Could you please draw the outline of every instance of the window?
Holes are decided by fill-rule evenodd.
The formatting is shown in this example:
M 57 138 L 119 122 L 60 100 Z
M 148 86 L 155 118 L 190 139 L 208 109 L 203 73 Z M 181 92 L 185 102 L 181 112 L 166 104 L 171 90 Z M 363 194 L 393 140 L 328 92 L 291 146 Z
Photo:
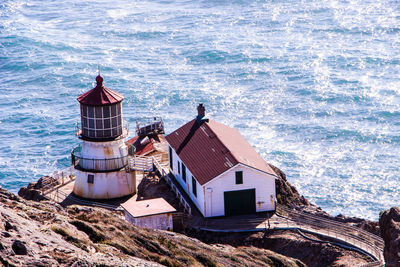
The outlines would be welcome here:
M 89 128 L 93 129 L 94 127 L 95 129 L 94 125 L 94 121 L 96 120 L 93 119 L 89 119 Z
M 103 109 L 103 114 L 104 118 L 109 118 L 110 116 L 110 107 L 108 106 L 104 106 Z
M 103 117 L 102 114 L 102 107 L 95 107 L 95 114 L 96 118 L 102 118 Z
M 102 119 L 96 119 L 96 128 L 97 130 L 102 129 L 103 129 L 103 123 Z
M 173 169 L 173 158 L 172 149 L 173 148 L 169 147 L 169 155 L 170 167 L 172 171 Z
M 181 173 L 180 168 L 180 162 L 178 160 L 178 173 L 180 174 Z
M 186 183 L 186 168 L 184 164 L 182 162 L 182 178 Z
M 114 117 L 116 116 L 116 107 L 117 106 L 114 105 L 110 106 L 111 110 L 111 116 Z
M 243 171 L 236 171 L 236 184 L 243 184 Z
M 111 128 L 110 119 L 104 119 L 104 128 L 107 129 Z
M 88 106 L 88 117 L 93 118 L 94 118 L 94 107 L 92 106 Z
M 88 174 L 87 184 L 88 183 L 89 183 L 93 184 L 94 182 L 94 175 L 92 174 Z
M 82 113 L 84 117 L 87 117 L 87 107 L 82 105 L 81 104 Z
M 192 176 L 192 191 L 193 195 L 197 197 L 197 186 L 195 178 Z

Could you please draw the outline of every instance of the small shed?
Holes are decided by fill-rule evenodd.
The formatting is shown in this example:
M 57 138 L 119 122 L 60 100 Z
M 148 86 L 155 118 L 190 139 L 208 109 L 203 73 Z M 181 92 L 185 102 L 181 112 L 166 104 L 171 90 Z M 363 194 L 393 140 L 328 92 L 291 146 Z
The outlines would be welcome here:
M 134 225 L 144 228 L 158 229 L 162 230 L 166 230 L 173 231 L 173 220 L 172 216 L 176 209 L 171 206 L 166 200 L 162 198 L 158 198 L 146 200 L 136 201 L 134 196 L 120 206 L 124 209 L 125 219 Z

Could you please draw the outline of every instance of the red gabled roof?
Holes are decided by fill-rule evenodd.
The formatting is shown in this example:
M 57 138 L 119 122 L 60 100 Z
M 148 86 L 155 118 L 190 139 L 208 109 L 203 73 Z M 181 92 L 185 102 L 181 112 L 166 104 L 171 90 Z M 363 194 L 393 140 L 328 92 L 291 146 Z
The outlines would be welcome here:
M 81 104 L 89 105 L 94 106 L 98 106 L 114 104 L 121 102 L 124 98 L 125 97 L 121 94 L 108 88 L 103 86 L 103 80 L 102 76 L 98 75 L 96 78 L 97 86 L 89 91 L 79 96 L 77 99 Z
M 185 165 L 195 177 L 201 185 L 206 183 L 230 168 L 240 163 L 270 174 L 277 176 L 269 165 L 254 149 L 237 130 L 212 120 L 208 122 L 204 121 L 199 124 L 196 119 L 194 119 L 170 134 L 166 138 L 171 147 L 175 150 Z

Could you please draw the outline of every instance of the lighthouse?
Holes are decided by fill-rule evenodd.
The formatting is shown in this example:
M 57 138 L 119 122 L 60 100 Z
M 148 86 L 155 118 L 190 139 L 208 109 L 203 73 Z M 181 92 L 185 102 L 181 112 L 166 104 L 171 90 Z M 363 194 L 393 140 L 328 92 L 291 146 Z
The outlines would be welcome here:
M 82 141 L 81 145 L 74 149 L 71 154 L 73 164 L 76 170 L 76 178 L 73 191 L 76 196 L 91 199 L 107 199 L 118 198 L 136 193 L 136 181 L 135 172 L 129 168 L 129 159 L 128 148 L 123 139 L 128 135 L 128 130 L 122 119 L 122 107 L 123 95 L 104 86 L 103 83 L 103 77 L 99 74 L 96 78 L 97 83 L 96 87 L 81 95 L 77 99 L 80 104 L 81 126 L 81 130 L 77 134 Z

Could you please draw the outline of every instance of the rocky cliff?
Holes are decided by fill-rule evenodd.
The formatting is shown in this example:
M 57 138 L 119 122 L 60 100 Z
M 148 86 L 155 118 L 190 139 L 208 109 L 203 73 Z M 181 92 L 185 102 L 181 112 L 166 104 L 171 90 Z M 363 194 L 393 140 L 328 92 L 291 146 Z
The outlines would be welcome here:
M 342 266 L 357 265 L 368 262 L 359 254 L 322 243 L 315 242 L 305 239 L 300 235 L 289 231 L 279 232 L 271 232 L 267 234 L 222 235 L 216 239 L 216 235 L 204 233 L 199 235 L 195 234 L 190 238 L 184 235 L 145 230 L 131 226 L 124 221 L 122 215 L 118 213 L 118 221 L 111 220 L 110 212 L 105 210 L 79 207 L 64 208 L 56 204 L 44 201 L 40 193 L 40 189 L 43 185 L 43 179 L 38 179 L 40 181 L 29 184 L 27 188 L 21 188 L 19 195 L 28 200 L 42 201 L 37 203 L 24 200 L 9 194 L 9 198 L 29 208 L 33 207 L 37 209 L 49 205 L 53 208 L 49 212 L 50 220 L 38 220 L 39 224 L 49 225 L 46 232 L 59 237 L 64 245 L 73 246 L 68 251 L 69 256 L 64 257 L 69 260 L 60 262 L 56 257 L 51 259 L 62 265 L 68 265 L 75 260 L 84 257 L 88 264 L 120 265 L 121 261 L 117 261 L 118 258 L 129 256 L 130 265 L 141 265 L 160 263 L 164 265 L 183 265 L 210 264 L 235 265 L 236 261 L 252 264 L 276 266 L 283 262 L 285 266 L 302 266 L 303 262 L 310 266 Z M 271 166 L 278 175 L 277 186 L 277 199 L 278 203 L 295 209 L 328 217 L 334 218 L 320 208 L 310 203 L 288 182 L 284 173 L 276 167 Z M 171 248 L 163 246 L 154 235 L 164 235 L 167 241 L 186 240 L 193 243 L 193 248 L 197 243 L 209 249 L 200 251 L 212 256 L 213 262 L 204 261 L 201 256 L 188 253 L 190 261 L 183 256 L 176 256 L 174 251 L 166 253 Z M 131 251 L 131 245 L 128 240 L 134 236 L 130 231 L 141 234 L 139 243 L 149 240 L 149 243 L 156 242 L 156 246 L 164 249 L 154 251 L 150 249 L 145 254 L 139 254 L 135 251 Z M 337 215 L 336 220 L 364 228 L 371 228 L 375 233 L 380 230 L 375 223 L 356 218 L 349 218 Z M 165 186 L 146 187 L 147 183 L 140 183 L 139 190 L 139 198 L 146 198 L 146 194 L 150 194 L 150 198 L 160 193 Z M 97 233 L 87 227 L 105 234 L 110 226 L 119 231 L 117 236 L 111 230 L 106 239 L 101 238 L 92 240 L 90 233 Z M 240 257 L 236 259 L 227 260 L 226 255 L 221 257 L 221 252 L 232 253 L 239 253 Z M 266 259 L 258 260 L 257 253 L 262 253 L 272 261 Z M 26 246 L 27 242 L 23 240 L 17 240 L 20 247 Z M 10 227 L 11 223 L 7 220 L 7 230 L 9 234 L 14 230 Z M 57 218 L 63 218 L 62 223 L 50 216 L 53 212 Z M 115 262 L 110 262 L 106 255 L 113 255 Z M 37 250 L 30 248 L 26 250 L 38 254 L 42 253 Z M 179 242 L 173 246 L 181 250 Z M 126 240 L 121 237 L 123 233 L 127 234 Z M 23 262 L 30 258 L 24 255 Z M 45 243 L 47 248 L 54 245 Z M 87 226 L 79 226 L 82 221 Z M 274 253 L 268 250 L 272 250 L 281 254 Z M 104 256 L 100 251 L 106 251 Z M 147 181 L 159 180 L 154 178 Z M 12 248 L 11 242 L 8 246 Z
M 276 195 L 277 201 L 278 203 L 286 206 L 291 207 L 309 206 L 311 205 L 308 200 L 303 197 L 305 196 L 300 195 L 295 187 L 290 184 L 287 180 L 285 173 L 278 168 L 270 164 L 271 167 L 274 171 L 277 174 L 278 178 L 276 181 Z
M 72 206 L 64 208 L 57 204 L 45 201 L 37 202 L 25 200 L 0 188 L 0 262 L 5 266 L 154 266 L 160 265 L 173 266 L 305 266 L 301 261 L 278 254 L 268 250 L 251 246 L 232 246 L 228 244 L 207 244 L 196 239 L 180 234 L 169 232 L 143 229 L 135 227 L 126 222 L 121 213 L 100 209 L 77 206 Z

